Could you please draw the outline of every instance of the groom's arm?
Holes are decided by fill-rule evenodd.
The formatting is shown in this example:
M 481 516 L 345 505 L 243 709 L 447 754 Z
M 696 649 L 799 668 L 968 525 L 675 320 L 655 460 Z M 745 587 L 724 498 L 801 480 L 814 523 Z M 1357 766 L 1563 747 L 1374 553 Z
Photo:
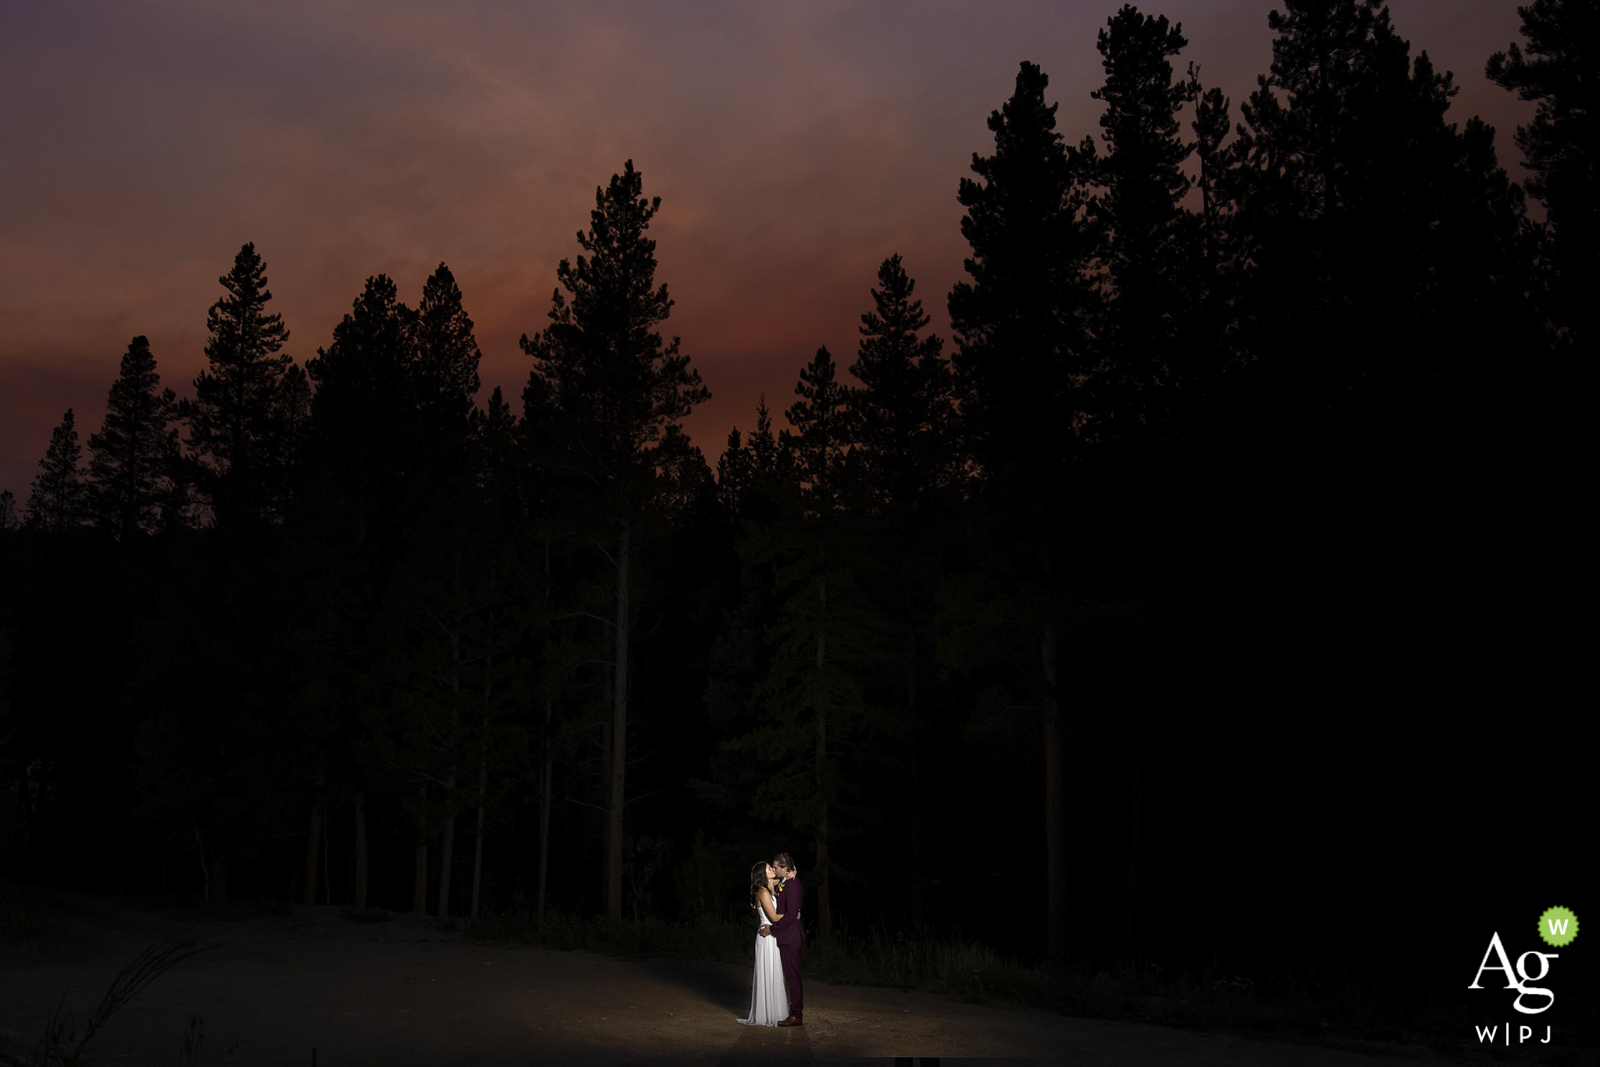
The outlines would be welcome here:
M 793 882 L 783 895 L 784 901 L 784 915 L 773 925 L 772 932 L 774 936 L 780 931 L 798 922 L 798 915 L 803 903 L 803 887 L 797 882 Z

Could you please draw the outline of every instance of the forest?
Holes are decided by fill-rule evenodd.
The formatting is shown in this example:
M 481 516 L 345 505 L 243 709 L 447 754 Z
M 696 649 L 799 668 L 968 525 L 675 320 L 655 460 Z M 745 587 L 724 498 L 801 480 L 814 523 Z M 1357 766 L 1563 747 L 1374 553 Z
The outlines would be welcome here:
M 758 398 L 715 456 L 690 441 L 681 423 L 710 390 L 677 336 L 650 226 L 663 204 L 630 159 L 600 187 L 573 256 L 557 264 L 547 321 L 528 324 L 521 398 L 481 391 L 470 299 L 441 262 L 411 308 L 390 276 L 371 275 L 332 334 L 298 362 L 269 288 L 268 249 L 242 243 L 207 315 L 206 369 L 180 393 L 144 335 L 129 339 L 98 430 L 62 415 L 26 494 L 0 493 L 0 870 L 18 882 L 203 902 L 264 899 L 414 913 L 471 922 L 510 911 L 628 923 L 730 921 L 745 914 L 750 863 L 790 850 L 805 880 L 807 936 L 964 937 L 1038 966 L 1146 965 L 1252 976 L 1299 974 L 1320 988 L 1393 989 L 1482 949 L 1449 923 L 1528 892 L 1530 921 L 1574 858 L 1517 851 L 1529 805 L 1581 814 L 1581 790 L 1536 731 L 1563 732 L 1578 638 L 1557 609 L 1578 590 L 1576 359 L 1594 343 L 1595 210 L 1594 5 L 1538 0 L 1522 8 L 1523 37 L 1476 71 L 1538 107 L 1514 136 L 1450 111 L 1457 80 L 1402 37 L 1378 0 L 1283 0 L 1271 14 L 1272 64 L 1243 101 L 1209 85 L 1178 24 L 1125 5 L 1100 30 L 1099 129 L 1058 130 L 1047 72 L 1027 61 L 987 122 L 993 145 L 951 180 L 970 254 L 950 293 L 922 292 L 894 248 L 861 287 L 859 341 L 796 367 L 792 396 Z M 1421 900 L 1443 928 L 1395 938 Z M 926 302 L 947 300 L 951 337 L 932 332 Z

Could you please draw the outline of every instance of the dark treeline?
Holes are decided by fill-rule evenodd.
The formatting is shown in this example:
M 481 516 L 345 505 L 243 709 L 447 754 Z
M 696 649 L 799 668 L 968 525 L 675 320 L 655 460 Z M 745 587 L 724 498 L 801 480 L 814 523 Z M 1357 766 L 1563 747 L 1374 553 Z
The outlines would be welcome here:
M 473 323 L 443 263 L 410 308 L 388 276 L 371 277 L 323 348 L 295 363 L 256 247 L 242 247 L 208 316 L 207 365 L 184 400 L 163 386 L 147 339 L 132 338 L 86 458 L 70 409 L 51 439 L 23 513 L 6 497 L 0 539 L 0 844 L 8 873 L 39 882 L 207 898 L 260 896 L 468 917 L 513 906 L 634 920 L 737 915 L 749 862 L 783 847 L 799 856 L 816 936 L 872 924 L 980 938 L 1033 959 L 1153 961 L 1256 975 L 1298 971 L 1358 987 L 1426 965 L 1418 941 L 1392 944 L 1401 914 L 1519 823 L 1489 798 L 1519 712 L 1544 691 L 1527 666 L 1557 638 L 1528 594 L 1564 566 L 1532 468 L 1565 446 L 1565 369 L 1592 340 L 1592 308 L 1573 281 L 1595 257 L 1590 91 L 1595 28 L 1584 4 L 1539 0 L 1523 11 L 1526 45 L 1490 59 L 1487 74 L 1540 106 L 1518 137 L 1547 219 L 1533 222 L 1485 124 L 1448 115 L 1455 87 L 1371 0 L 1288 0 L 1272 14 L 1273 64 L 1244 102 L 1207 86 L 1178 25 L 1124 6 L 1101 32 L 1100 131 L 1058 131 L 1044 71 L 1025 62 L 958 191 L 970 257 L 948 300 L 953 337 L 939 337 L 900 255 L 865 280 L 855 352 L 815 351 L 779 421 L 764 399 L 710 462 L 681 429 L 708 391 L 674 336 L 648 230 L 658 207 L 630 162 L 600 190 L 577 258 L 560 262 L 548 323 L 521 341 L 530 366 L 519 417 L 499 389 L 481 401 Z M 1522 876 L 1483 870 L 1453 900 Z M 1292 935 L 1272 918 L 1292 900 Z

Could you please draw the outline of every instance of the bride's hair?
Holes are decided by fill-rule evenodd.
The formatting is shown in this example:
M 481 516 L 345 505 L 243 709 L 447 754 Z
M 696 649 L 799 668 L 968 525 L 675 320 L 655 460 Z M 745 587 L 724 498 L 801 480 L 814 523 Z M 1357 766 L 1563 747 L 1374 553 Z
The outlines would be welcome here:
M 758 907 L 758 890 L 767 888 L 768 882 L 767 872 L 768 864 L 764 861 L 760 861 L 753 866 L 751 874 L 750 901 L 752 907 Z

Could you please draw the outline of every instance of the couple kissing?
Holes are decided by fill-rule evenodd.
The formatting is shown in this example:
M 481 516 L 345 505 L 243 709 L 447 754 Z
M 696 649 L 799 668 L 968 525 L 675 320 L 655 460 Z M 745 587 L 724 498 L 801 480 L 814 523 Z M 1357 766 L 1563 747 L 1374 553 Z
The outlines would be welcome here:
M 749 1016 L 738 1021 L 744 1025 L 803 1026 L 803 999 L 800 975 L 800 957 L 804 934 L 800 919 L 804 892 L 792 856 L 781 851 L 770 861 L 757 862 L 751 870 L 750 905 L 756 913 L 755 964 Z

